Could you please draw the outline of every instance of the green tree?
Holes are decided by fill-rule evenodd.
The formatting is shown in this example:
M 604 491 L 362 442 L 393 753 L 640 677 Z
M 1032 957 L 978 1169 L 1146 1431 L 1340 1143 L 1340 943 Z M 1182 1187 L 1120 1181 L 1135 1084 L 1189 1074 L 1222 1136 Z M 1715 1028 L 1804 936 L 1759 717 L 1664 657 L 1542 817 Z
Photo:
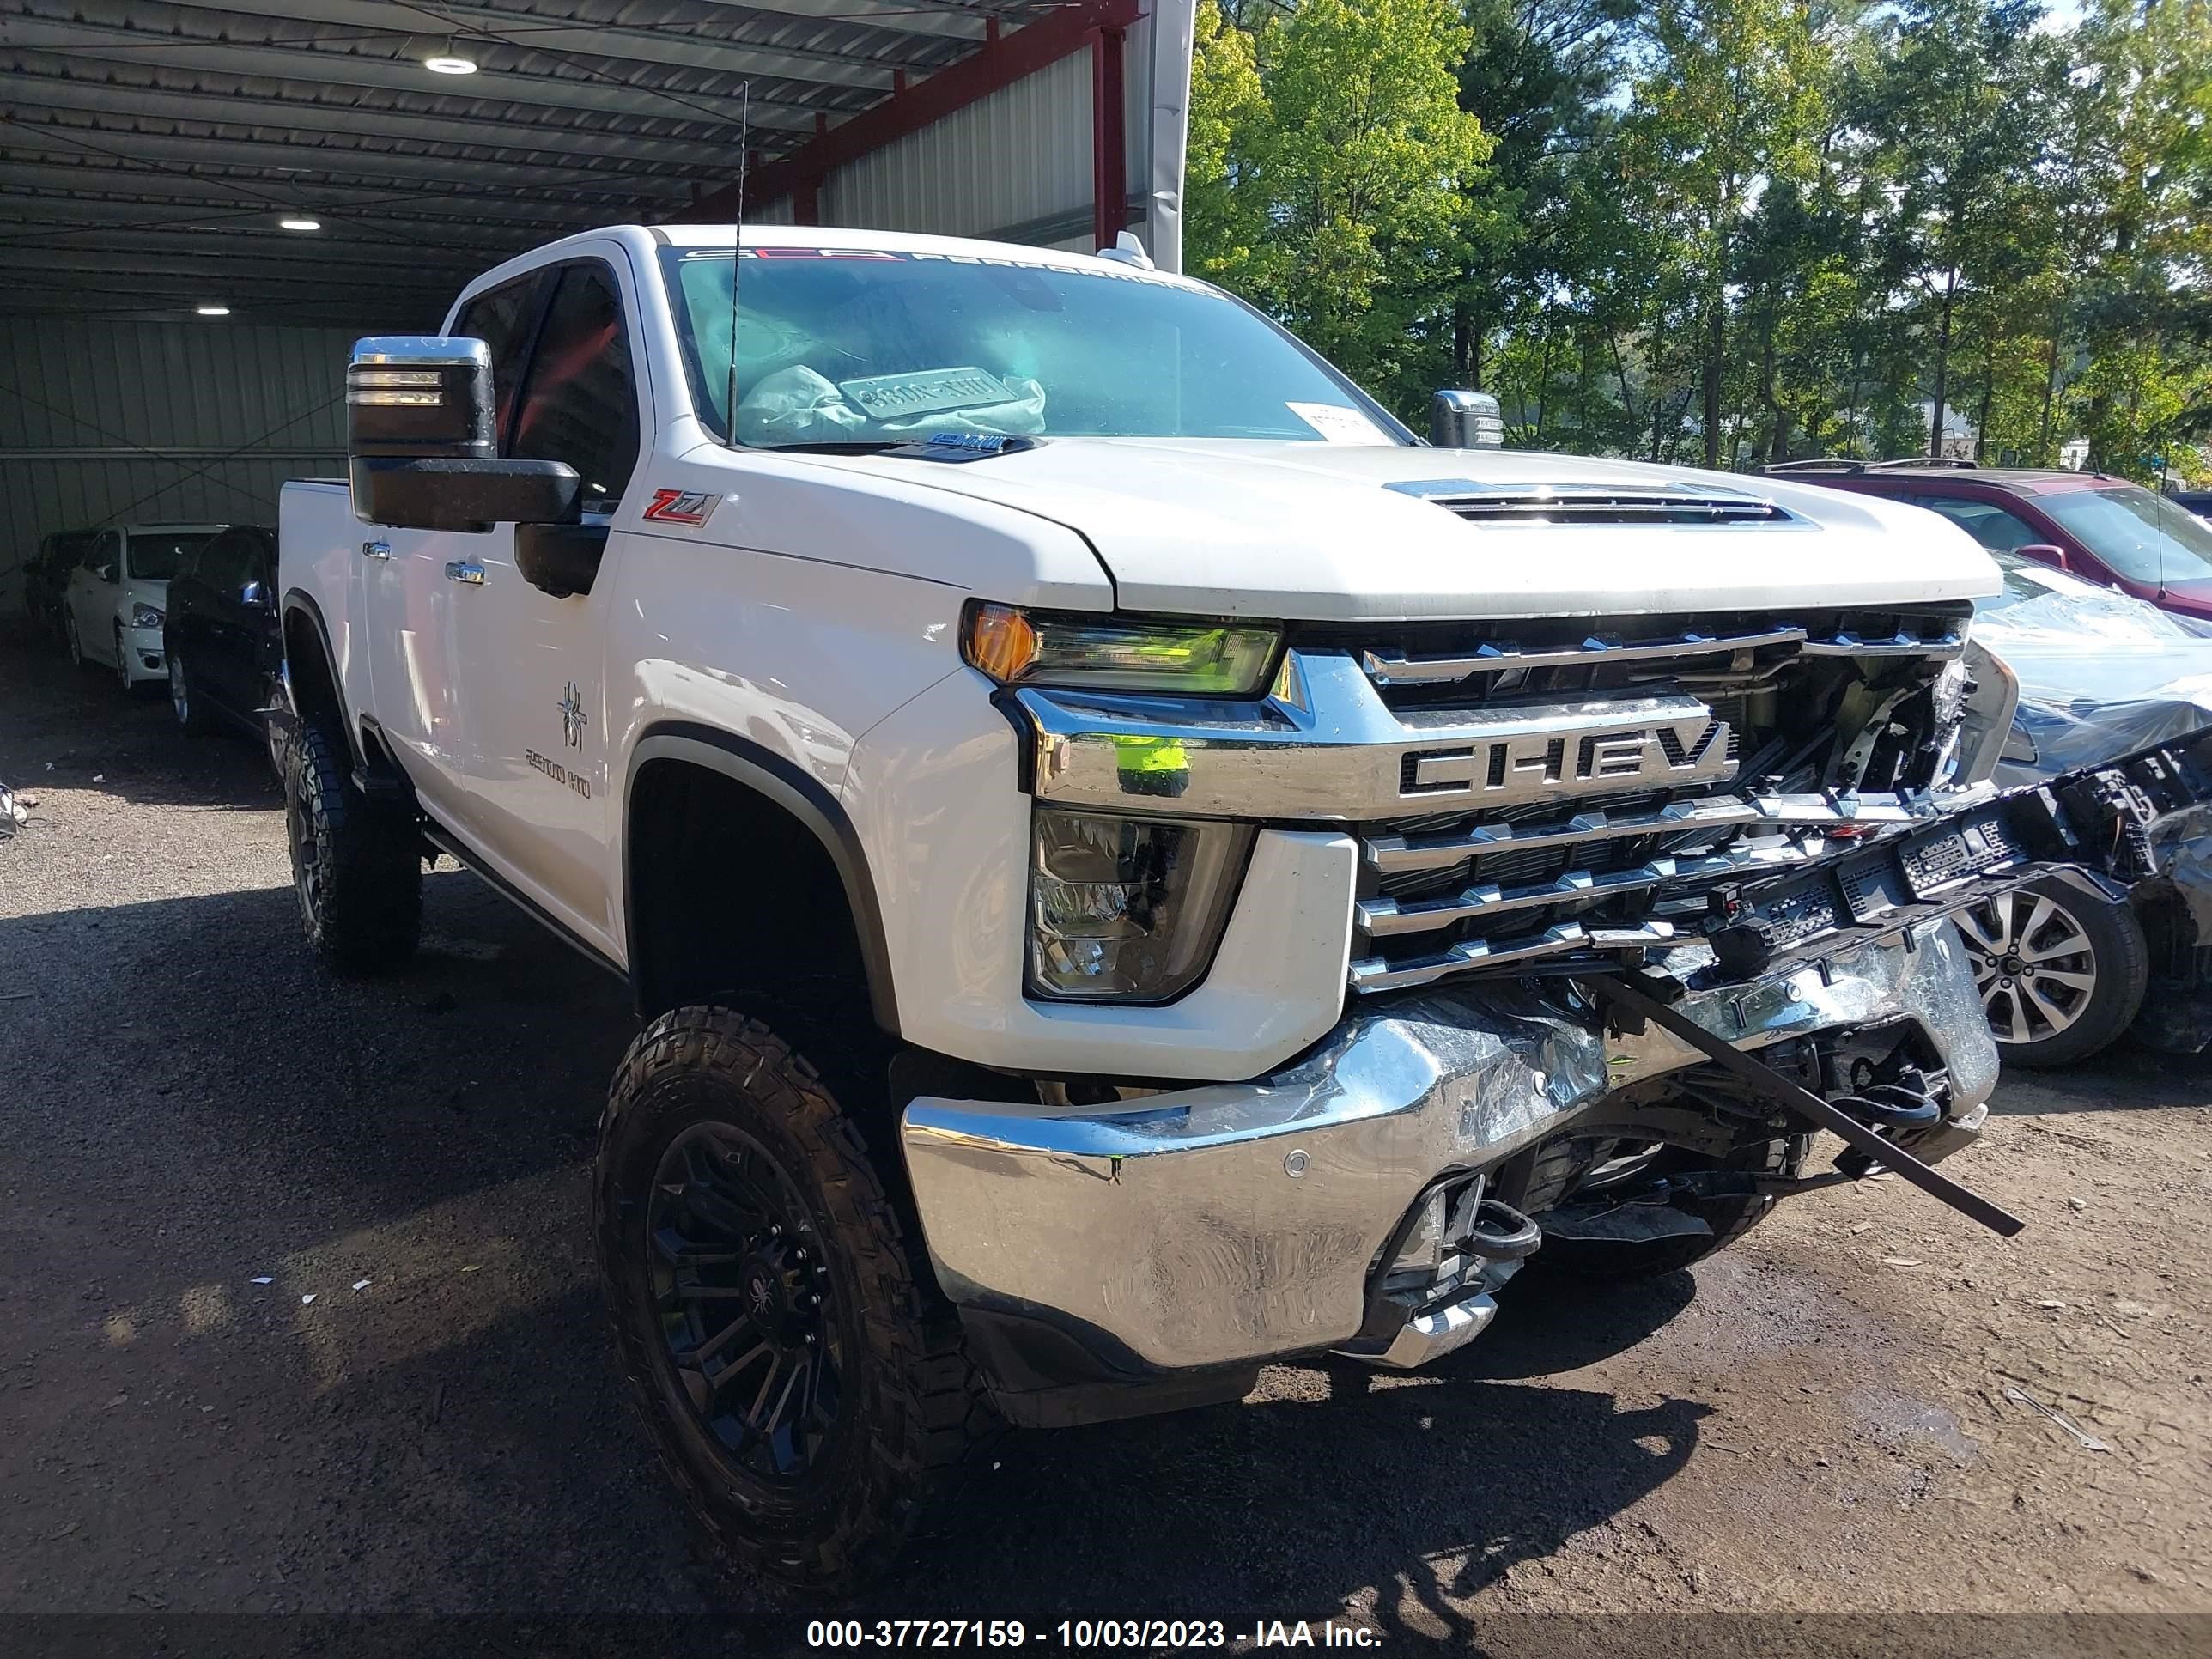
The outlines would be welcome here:
M 2073 309 L 2086 357 L 2069 402 L 2096 466 L 2148 477 L 2151 458 L 2201 419 L 2212 402 L 2205 294 L 2212 289 L 2212 7 L 2203 0 L 2156 0 L 2142 7 L 2106 0 L 2077 29 L 2073 123 L 2063 169 L 2075 281 Z
M 1202 179 L 1194 167 L 1186 233 L 1190 269 L 1229 284 L 1283 320 L 1380 396 L 1412 412 L 1442 354 L 1440 321 L 1467 258 L 1468 243 L 1487 229 L 1469 194 L 1492 147 L 1477 118 L 1459 108 L 1454 71 L 1468 38 L 1447 0 L 1304 0 L 1246 32 L 1206 6 L 1204 63 L 1194 65 L 1192 125 L 1206 144 Z M 1257 76 L 1256 96 L 1243 67 L 1248 61 Z
M 1694 293 L 1702 445 L 1706 465 L 1721 464 L 1727 415 L 1729 285 L 1748 221 L 1766 191 L 1798 186 L 1814 173 L 1824 124 L 1824 53 L 1812 8 L 1802 0 L 1662 0 L 1647 15 L 1650 60 L 1632 87 L 1624 141 L 1648 175 L 1656 234 L 1669 240 Z
M 2051 223 L 2042 169 L 2059 80 L 2057 58 L 2034 28 L 2042 14 L 2040 0 L 1911 0 L 1878 26 L 1881 70 L 1863 86 L 1853 118 L 1881 137 L 1872 164 L 1894 204 L 1887 231 L 1894 240 L 1892 265 L 1909 285 L 1920 331 L 1930 414 L 1925 453 L 1937 453 L 1946 412 L 1954 404 L 1954 363 L 1961 310 L 1975 295 L 1996 295 L 2032 277 L 2039 263 L 2033 228 Z

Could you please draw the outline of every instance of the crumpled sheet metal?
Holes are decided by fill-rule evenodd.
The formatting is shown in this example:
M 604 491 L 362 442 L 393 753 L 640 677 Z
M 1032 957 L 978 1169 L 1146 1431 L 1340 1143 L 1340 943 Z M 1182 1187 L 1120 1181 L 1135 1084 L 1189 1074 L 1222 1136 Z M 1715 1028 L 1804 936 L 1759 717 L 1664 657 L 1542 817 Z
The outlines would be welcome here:
M 2200 807 L 2170 815 L 2152 824 L 2149 834 L 2160 874 L 2154 879 L 2172 888 L 2195 927 L 2195 943 L 2212 946 L 2212 807 Z
M 1458 986 L 1365 1004 L 1304 1059 L 1257 1084 L 1205 1085 L 1076 1115 L 994 1103 L 926 1097 L 908 1104 L 901 1129 L 903 1148 L 939 1280 L 956 1303 L 1047 1318 L 1103 1352 L 1166 1370 L 1233 1364 L 1340 1345 L 1363 1323 L 1366 1270 L 1425 1188 L 1446 1171 L 1484 1169 L 1559 1131 L 1626 1085 L 1701 1062 L 1702 1056 L 1662 1030 L 1607 1036 L 1596 1012 L 1580 1013 L 1520 983 Z M 1679 1005 L 1695 1023 L 1742 1048 L 1904 1016 L 1919 1020 L 1950 1068 L 1958 1113 L 1978 1109 L 1996 1079 L 1996 1054 L 1963 950 L 1948 921 L 1869 943 L 1762 981 L 1689 993 Z
M 2122 595 L 2074 586 L 1978 613 L 1972 628 L 1975 641 L 1997 655 L 2021 679 L 2021 698 L 2014 728 L 2034 744 L 2034 760 L 2000 760 L 1995 780 L 2006 788 L 2038 781 L 2212 726 L 2212 642 L 2202 625 Z

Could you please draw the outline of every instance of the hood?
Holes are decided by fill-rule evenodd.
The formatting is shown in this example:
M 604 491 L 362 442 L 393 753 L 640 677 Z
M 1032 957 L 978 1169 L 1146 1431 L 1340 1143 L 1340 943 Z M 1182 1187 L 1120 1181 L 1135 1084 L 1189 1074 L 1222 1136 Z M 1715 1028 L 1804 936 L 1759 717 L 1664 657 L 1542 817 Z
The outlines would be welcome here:
M 2020 678 L 2021 695 L 2013 738 L 1997 769 L 1996 781 L 2006 787 L 2038 781 L 2212 726 L 2212 627 L 2057 571 L 2014 569 L 2008 582 L 2008 602 L 1981 608 L 1974 623 L 1974 639 L 2001 659 Z
M 894 471 L 908 481 L 1016 507 L 1065 526 L 1087 539 L 1113 580 L 1120 609 L 1156 612 L 1346 622 L 1853 606 L 1980 598 L 1998 591 L 1996 568 L 1969 536 L 1936 514 L 1893 501 L 1743 475 L 1535 453 L 1316 442 L 1077 438 L 1048 440 L 1032 450 L 954 464 L 883 454 L 832 458 L 838 465 Z M 1468 521 L 1431 496 L 1474 492 L 1493 502 L 1540 489 L 1652 491 L 1775 504 L 1787 515 L 1767 523 Z

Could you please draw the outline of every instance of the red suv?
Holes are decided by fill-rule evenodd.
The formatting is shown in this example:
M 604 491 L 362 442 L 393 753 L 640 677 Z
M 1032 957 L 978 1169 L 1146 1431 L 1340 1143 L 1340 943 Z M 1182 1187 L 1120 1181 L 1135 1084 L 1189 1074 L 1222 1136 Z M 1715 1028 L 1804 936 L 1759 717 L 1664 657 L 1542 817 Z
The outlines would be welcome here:
M 1769 474 L 1903 501 L 1934 510 L 1961 526 L 1986 548 L 2036 559 L 2184 615 L 2212 620 L 2212 526 L 2172 501 L 2121 478 L 2089 472 L 1980 468 L 1970 463 L 1923 458 L 1889 462 L 1811 460 L 1781 464 L 1765 469 Z

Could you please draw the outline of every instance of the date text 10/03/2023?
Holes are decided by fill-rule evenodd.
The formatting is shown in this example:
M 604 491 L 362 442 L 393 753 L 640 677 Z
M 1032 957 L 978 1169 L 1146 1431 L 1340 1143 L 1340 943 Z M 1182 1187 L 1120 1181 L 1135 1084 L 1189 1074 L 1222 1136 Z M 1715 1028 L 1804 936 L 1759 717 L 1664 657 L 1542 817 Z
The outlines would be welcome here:
M 1383 1645 L 1382 1633 L 1364 1626 L 1303 1620 L 1261 1620 L 1247 1631 L 1231 1632 L 1224 1620 L 1061 1620 L 1051 1626 L 1031 1626 L 1020 1620 L 915 1619 L 811 1620 L 807 1628 L 807 1645 L 817 1648 L 915 1648 L 919 1649 L 1050 1647 L 1066 1650 L 1255 1649 L 1308 1647 L 1372 1650 Z

